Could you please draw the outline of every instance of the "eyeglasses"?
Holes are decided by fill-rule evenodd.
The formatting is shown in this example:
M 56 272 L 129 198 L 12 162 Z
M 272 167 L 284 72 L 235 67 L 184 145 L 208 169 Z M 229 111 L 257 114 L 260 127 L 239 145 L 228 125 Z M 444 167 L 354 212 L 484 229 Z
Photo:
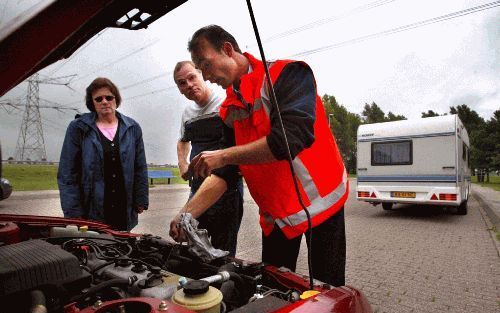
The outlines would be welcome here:
M 115 96 L 111 95 L 106 95 L 108 96 L 99 96 L 95 98 L 94 99 L 95 102 L 100 103 L 105 99 L 109 102 L 115 99 Z

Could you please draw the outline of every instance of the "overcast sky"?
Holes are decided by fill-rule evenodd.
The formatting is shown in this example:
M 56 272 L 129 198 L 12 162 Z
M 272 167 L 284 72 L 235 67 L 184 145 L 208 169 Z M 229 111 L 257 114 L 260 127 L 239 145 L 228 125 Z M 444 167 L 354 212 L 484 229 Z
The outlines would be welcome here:
M 430 0 L 413 1 L 407 0 L 380 1 L 366 0 L 334 1 L 252 0 L 253 6 L 267 58 L 293 58 L 306 61 L 314 71 L 319 93 L 333 95 L 350 111 L 360 114 L 365 103 L 375 102 L 387 113 L 401 114 L 410 119 L 420 118 L 422 112 L 431 109 L 439 113 L 449 112 L 449 107 L 466 103 L 487 120 L 500 105 L 500 2 L 496 1 L 497 6 L 478 12 L 414 28 L 409 25 L 487 4 L 494 1 Z M 233 34 L 241 48 L 258 56 L 258 51 L 245 0 L 190 0 L 151 25 L 147 30 L 129 31 L 118 29 L 106 29 L 67 60 L 60 61 L 41 71 L 42 75 L 53 77 L 78 74 L 71 84 L 75 91 L 62 86 L 40 85 L 40 97 L 53 102 L 87 111 L 83 100 L 85 87 L 97 76 L 107 76 L 119 86 L 124 100 L 119 111 L 137 120 L 143 129 L 148 162 L 177 164 L 176 149 L 182 111 L 187 101 L 178 92 L 172 78 L 172 69 L 177 61 L 190 58 L 185 46 L 195 30 L 209 24 L 218 24 Z M 61 113 L 47 109 L 41 109 L 48 160 L 58 161 L 66 126 L 72 120 L 74 113 Z M 14 154 L 22 116 L 21 111 L 8 112 L 0 107 L 1 139 L 4 159 Z M 0 27 L 19 12 L 39 1 L 12 1 L 0 2 Z M 24 101 L 27 83 L 22 83 L 0 99 Z M 215 91 L 223 93 L 217 86 Z

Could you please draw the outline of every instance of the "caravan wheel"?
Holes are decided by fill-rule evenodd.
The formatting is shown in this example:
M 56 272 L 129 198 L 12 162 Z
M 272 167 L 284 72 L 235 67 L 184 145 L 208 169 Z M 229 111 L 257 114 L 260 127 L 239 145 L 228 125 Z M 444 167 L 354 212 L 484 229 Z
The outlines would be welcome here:
M 466 215 L 467 213 L 467 203 L 468 201 L 466 200 L 462 202 L 457 208 L 456 214 L 459 215 Z
M 383 202 L 382 204 L 382 208 L 385 210 L 392 210 L 393 204 L 394 203 Z

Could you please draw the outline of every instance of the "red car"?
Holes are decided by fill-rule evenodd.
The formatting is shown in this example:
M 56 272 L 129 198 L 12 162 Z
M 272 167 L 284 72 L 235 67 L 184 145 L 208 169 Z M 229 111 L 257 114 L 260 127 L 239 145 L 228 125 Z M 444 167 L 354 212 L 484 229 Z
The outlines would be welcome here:
M 3 312 L 94 312 L 98 313 L 115 312 L 307 312 L 372 313 L 371 307 L 361 292 L 349 286 L 335 287 L 315 280 L 311 291 L 309 278 L 282 268 L 225 257 L 207 263 L 189 254 L 186 246 L 173 243 L 156 236 L 116 232 L 104 224 L 75 219 L 36 216 L 0 215 L 0 306 Z M 105 27 L 118 27 L 133 30 L 144 28 L 186 1 L 180 0 L 89 0 L 81 1 L 57 0 L 53 1 L 41 1 L 27 12 L 24 19 L 17 19 L 0 31 L 0 61 L 2 72 L 0 83 L 0 96 L 34 73 L 63 58 L 67 58 L 83 44 Z M 139 10 L 123 22 L 116 22 L 133 9 Z M 39 36 L 40 32 L 49 35 Z

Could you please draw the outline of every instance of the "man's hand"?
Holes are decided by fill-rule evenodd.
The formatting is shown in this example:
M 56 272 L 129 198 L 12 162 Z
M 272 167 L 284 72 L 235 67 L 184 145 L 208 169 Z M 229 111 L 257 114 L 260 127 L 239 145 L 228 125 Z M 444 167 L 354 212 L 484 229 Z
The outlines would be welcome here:
M 191 174 L 190 176 L 189 167 L 189 163 L 185 162 L 181 163 L 179 163 L 179 168 L 181 177 L 186 181 L 190 178 Z
M 194 157 L 189 165 L 189 169 L 193 174 L 195 178 L 201 177 L 205 178 L 211 175 L 212 170 L 223 167 L 223 166 L 227 165 L 226 160 L 225 154 L 225 150 L 215 150 L 213 151 L 204 151 L 200 153 L 195 157 Z
M 170 228 L 169 235 L 177 242 L 182 242 L 186 241 L 186 237 L 183 230 L 180 227 L 181 215 L 179 212 L 170 223 Z

